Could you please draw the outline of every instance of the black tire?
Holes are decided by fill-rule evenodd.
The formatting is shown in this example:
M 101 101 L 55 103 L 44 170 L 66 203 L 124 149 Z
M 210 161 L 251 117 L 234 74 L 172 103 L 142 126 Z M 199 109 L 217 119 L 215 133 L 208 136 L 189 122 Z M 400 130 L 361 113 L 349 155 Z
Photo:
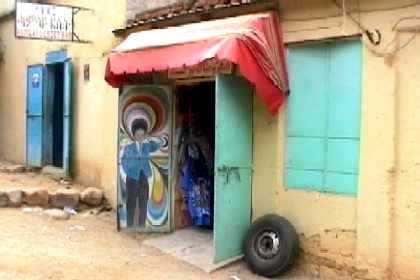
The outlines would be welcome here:
M 292 267 L 296 260 L 299 252 L 299 238 L 294 228 L 289 221 L 282 217 L 272 214 L 257 219 L 251 226 L 247 234 L 244 247 L 245 260 L 251 270 L 255 273 L 262 276 L 269 277 L 277 276 L 286 272 Z

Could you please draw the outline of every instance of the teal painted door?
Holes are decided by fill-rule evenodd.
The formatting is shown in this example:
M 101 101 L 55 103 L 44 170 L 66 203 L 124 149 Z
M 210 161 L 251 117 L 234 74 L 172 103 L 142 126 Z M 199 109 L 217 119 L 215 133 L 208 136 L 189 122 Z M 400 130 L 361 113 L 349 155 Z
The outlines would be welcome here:
M 214 263 L 220 263 L 232 260 L 242 255 L 242 245 L 251 221 L 251 189 L 252 167 L 252 113 L 253 87 L 243 78 L 232 75 L 218 75 L 216 79 L 216 134 L 215 145 L 215 202 L 214 225 L 214 242 L 215 250 Z
M 43 105 L 44 83 L 44 65 L 32 65 L 28 67 L 27 74 L 27 136 L 27 165 L 35 167 L 42 167 L 42 148 L 43 132 L 42 134 L 43 126 Z
M 71 143 L 71 119 L 72 113 L 71 115 L 72 109 L 72 81 L 73 69 L 72 64 L 70 60 L 64 62 L 64 95 L 63 118 L 63 168 L 66 175 L 68 178 L 70 175 L 70 165 Z

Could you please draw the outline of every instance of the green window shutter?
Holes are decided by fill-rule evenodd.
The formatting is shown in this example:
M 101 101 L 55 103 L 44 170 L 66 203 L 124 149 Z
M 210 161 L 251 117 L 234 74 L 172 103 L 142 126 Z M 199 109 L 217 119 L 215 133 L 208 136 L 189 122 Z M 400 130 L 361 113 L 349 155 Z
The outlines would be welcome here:
M 359 162 L 361 111 L 361 88 L 362 50 L 360 41 L 344 41 L 330 45 L 330 71 L 328 97 L 328 113 L 327 163 L 325 177 L 325 191 L 346 194 L 357 194 Z
M 288 135 L 302 137 L 324 137 L 326 132 L 326 118 L 327 92 L 328 88 L 327 83 L 326 84 L 329 70 L 327 61 L 328 57 L 328 53 L 323 44 L 318 46 L 309 48 L 300 48 L 290 49 L 289 54 L 289 59 L 290 83 L 293 94 L 288 101 Z M 315 92 L 313 89 L 317 89 Z
M 287 188 L 294 188 L 354 195 L 357 191 L 359 162 L 361 102 L 361 59 L 362 49 L 360 41 L 345 41 L 336 43 L 326 43 L 289 49 L 289 66 L 291 93 L 288 101 L 287 116 L 287 133 L 286 184 Z
M 346 137 L 359 138 L 360 134 L 360 130 L 361 116 L 360 112 L 361 98 L 361 58 L 362 49 L 360 41 L 350 41 L 332 44 L 329 46 L 330 52 L 330 71 L 328 97 L 328 137 Z
M 326 134 L 327 116 L 327 91 L 328 89 L 326 81 L 329 72 L 327 60 L 329 54 L 322 44 L 309 48 L 297 48 L 289 50 L 289 62 L 290 80 L 293 97 L 288 99 L 287 118 L 288 123 L 287 144 L 286 173 L 286 185 L 292 188 L 301 188 L 322 191 L 324 183 L 324 170 L 326 158 L 324 139 Z M 315 87 L 318 91 L 312 91 Z

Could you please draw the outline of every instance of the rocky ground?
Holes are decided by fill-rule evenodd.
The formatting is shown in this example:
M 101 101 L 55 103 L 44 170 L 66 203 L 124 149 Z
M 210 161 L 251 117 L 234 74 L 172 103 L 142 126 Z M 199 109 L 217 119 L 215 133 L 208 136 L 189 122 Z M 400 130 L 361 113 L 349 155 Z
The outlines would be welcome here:
M 121 233 L 116 230 L 116 220 L 115 213 L 103 204 L 88 205 L 83 194 L 84 187 L 61 183 L 53 179 L 36 173 L 2 172 L 0 167 L 0 200 L 5 205 L 13 206 L 0 209 L 0 280 L 68 280 L 149 279 L 169 279 L 173 280 L 202 279 L 231 279 L 235 280 L 264 279 L 251 273 L 241 261 L 211 274 L 206 273 L 159 251 L 143 244 L 143 241 L 154 236 L 131 233 Z M 307 279 L 294 272 L 292 274 L 278 279 Z M 77 199 L 77 204 L 67 207 L 67 211 L 63 211 L 63 203 L 74 203 Z M 17 197 L 16 190 L 21 192 L 21 203 Z M 91 198 L 98 200 L 97 194 L 90 193 Z M 15 190 L 14 197 L 9 189 Z M 30 206 L 27 201 L 33 201 Z
M 111 210 L 107 203 L 102 190 L 95 188 L 73 184 L 69 181 L 56 176 L 42 174 L 19 165 L 13 165 L 5 163 L 0 163 L 0 207 L 23 207 L 23 211 L 27 213 L 34 212 L 42 212 L 48 216 L 55 219 L 68 219 L 71 215 L 75 215 L 79 211 L 81 211 L 96 207 L 96 211 L 101 211 L 105 209 Z

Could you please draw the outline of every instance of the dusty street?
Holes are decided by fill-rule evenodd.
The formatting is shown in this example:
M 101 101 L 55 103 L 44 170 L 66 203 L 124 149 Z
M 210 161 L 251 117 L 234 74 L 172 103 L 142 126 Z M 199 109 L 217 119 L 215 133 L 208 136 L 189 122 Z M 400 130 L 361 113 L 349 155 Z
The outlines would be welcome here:
M 104 212 L 98 215 L 92 214 L 88 211 L 80 213 L 69 220 L 61 221 L 51 219 L 40 211 L 25 213 L 22 208 L 0 208 L 0 272 L 0 280 L 85 280 L 96 279 L 100 280 L 115 279 L 222 279 L 264 279 L 251 274 L 242 262 L 237 263 L 216 272 L 208 274 L 173 257 L 162 253 L 155 249 L 142 244 L 146 238 L 153 238 L 153 235 L 130 234 L 117 232 L 115 212 Z M 5 189 L 13 187 L 25 188 L 25 186 L 41 187 L 51 190 L 64 187 L 52 179 L 36 173 L 10 174 L 0 173 L 0 188 Z M 304 279 L 293 275 L 281 279 Z M 71 188 L 81 188 L 81 186 L 72 185 Z
M 161 254 L 158 250 L 142 245 L 142 241 L 146 238 L 153 238 L 153 236 L 147 236 L 120 233 L 116 231 L 114 212 L 109 212 L 98 215 L 80 214 L 66 221 L 49 220 L 46 216 L 39 213 L 25 213 L 20 209 L 0 209 L 0 238 L 1 242 L 0 251 L 0 280 L 40 280 L 51 279 L 55 280 L 126 279 L 235 279 L 230 276 L 237 276 L 241 279 L 264 279 L 250 273 L 242 263 L 235 264 L 209 275 L 170 256 Z M 290 276 L 282 279 L 304 279 Z M 74 229 L 75 225 L 80 227 Z

